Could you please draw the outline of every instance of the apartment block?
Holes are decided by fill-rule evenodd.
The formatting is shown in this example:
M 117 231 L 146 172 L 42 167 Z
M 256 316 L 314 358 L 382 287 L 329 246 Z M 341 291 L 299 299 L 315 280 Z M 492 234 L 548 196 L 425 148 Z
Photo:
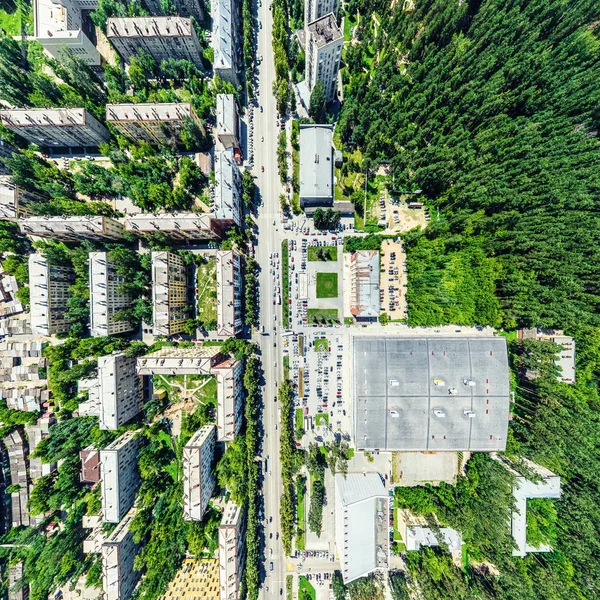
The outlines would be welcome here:
M 91 252 L 89 256 L 90 315 L 91 321 L 91 336 L 97 337 L 117 334 L 134 330 L 133 324 L 126 320 L 118 319 L 118 312 L 131 307 L 133 299 L 131 294 L 121 292 L 121 286 L 128 282 L 122 277 L 117 274 L 115 267 L 109 259 L 107 252 Z
M 198 22 L 202 22 L 205 17 L 205 12 L 204 3 L 199 0 L 171 0 L 171 4 L 173 7 L 176 14 L 188 17 L 194 17 Z M 163 15 L 164 13 L 161 1 L 159 0 L 144 0 L 147 10 L 153 15 Z
M 212 375 L 212 369 L 222 361 L 221 346 L 204 346 L 199 344 L 189 347 L 167 346 L 137 359 L 138 375 L 183 375 L 187 374 L 206 375 Z
M 207 425 L 196 432 L 183 448 L 183 505 L 184 519 L 190 521 L 201 521 L 210 499 L 215 485 L 215 478 L 212 468 L 216 438 L 216 427 L 212 425 Z
M 134 560 L 140 549 L 139 545 L 134 542 L 133 534 L 130 530 L 130 525 L 136 514 L 136 509 L 131 509 L 111 534 L 102 544 L 101 550 L 102 560 L 103 600 L 129 600 L 142 574 L 134 569 Z
M 224 149 L 231 149 L 229 148 L 239 149 L 240 145 L 239 122 L 239 116 L 234 95 L 230 94 L 216 94 L 216 138 Z
M 47 412 L 44 416 L 40 417 L 35 425 L 25 426 L 25 432 L 28 438 L 29 452 L 29 468 L 30 478 L 33 484 L 41 477 L 51 474 L 56 468 L 56 463 L 44 463 L 41 459 L 32 456 L 39 443 L 49 436 L 51 426 L 56 423 L 56 419 Z
M 29 596 L 29 584 L 24 582 L 23 583 L 24 573 L 24 563 L 20 561 L 8 567 L 8 600 L 28 600 Z
M 123 240 L 124 226 L 112 218 L 101 216 L 34 216 L 19 220 L 19 224 L 22 234 L 67 242 L 79 242 L 82 238 L 103 241 L 119 241 Z
M 211 373 L 216 377 L 217 383 L 217 441 L 233 441 L 240 430 L 243 418 L 243 366 L 241 362 L 233 359 L 227 359 L 212 368 Z
M 140 438 L 135 438 L 135 432 L 129 430 L 100 452 L 102 483 L 102 512 L 104 522 L 118 523 L 129 510 L 133 506 L 140 482 L 138 470 L 138 454 L 141 444 Z
M 175 577 L 170 583 L 168 588 L 161 600 L 219 600 L 219 565 L 216 559 L 209 558 L 197 560 L 188 558 L 184 560 L 182 565 Z
M 170 336 L 182 332 L 186 321 L 189 316 L 185 309 L 187 305 L 187 270 L 183 260 L 179 255 L 165 251 L 163 252 L 152 252 L 152 271 L 153 321 L 154 335 Z
M 220 600 L 237 600 L 239 596 L 239 589 L 243 574 L 246 556 L 245 533 L 246 521 L 244 509 L 231 501 L 226 504 L 221 523 L 219 527 L 219 564 Z
M 101 480 L 101 472 L 100 451 L 93 446 L 89 446 L 79 452 L 81 463 L 80 481 L 83 483 L 90 483 L 95 484 Z
M 19 486 L 18 491 L 15 491 L 10 494 L 13 527 L 26 526 L 30 526 L 30 518 L 27 506 L 29 498 L 29 480 L 27 472 L 26 451 L 25 453 L 26 442 L 22 433 L 20 430 L 16 430 L 2 438 L 4 445 L 8 454 L 10 473 L 10 483 L 14 486 Z
M 13 183 L 12 177 L 5 175 L 0 175 L 0 219 L 14 221 L 32 215 L 31 207 L 34 203 L 47 201 L 47 197 L 40 193 L 29 191 Z
M 69 288 L 75 282 L 75 275 L 73 269 L 69 267 L 50 265 L 47 258 L 41 254 L 31 254 L 29 258 L 29 277 L 31 328 L 33 335 L 50 335 L 67 332 L 72 321 L 66 316 L 67 302 L 72 295 Z
M 184 212 L 180 213 L 162 213 L 158 214 L 148 213 L 138 213 L 125 216 L 125 226 L 126 230 L 140 235 L 149 234 L 159 231 L 174 239 L 183 241 L 192 240 L 208 240 L 219 239 L 223 234 L 223 227 L 210 214 L 206 213 Z
M 95 35 L 94 25 L 88 17 L 86 11 L 95 10 L 98 6 L 98 0 L 34 0 L 33 4 L 34 22 L 34 37 L 43 47 L 48 54 L 60 61 L 66 48 L 87 64 L 94 67 L 100 65 L 101 57 L 94 43 Z
M 309 91 L 312 92 L 317 82 L 321 81 L 325 91 L 327 101 L 333 101 L 337 95 L 337 81 L 343 44 L 343 34 L 338 27 L 334 14 L 330 13 L 306 25 L 306 80 Z
M 242 310 L 242 260 L 241 255 L 234 251 L 227 251 L 219 250 L 216 254 L 217 302 L 217 335 L 221 337 L 229 337 L 237 335 L 243 329 Z
M 83 108 L 26 108 L 20 109 L 0 110 L 0 119 L 3 126 L 24 138 L 31 143 L 44 147 L 96 147 L 110 140 L 110 134 L 107 128 L 98 121 L 93 115 Z
M 306 0 L 305 5 L 305 16 L 304 23 L 310 23 L 321 18 L 330 13 L 337 17 L 339 5 L 339 0 Z
M 142 51 L 150 55 L 159 63 L 163 60 L 174 59 L 186 59 L 196 64 L 201 64 L 202 49 L 190 18 L 165 16 L 158 17 L 109 18 L 107 24 L 107 37 L 124 60 L 128 61 L 133 56 Z
M 241 202 L 242 188 L 241 181 L 242 177 L 234 157 L 234 152 L 232 148 L 228 150 L 215 152 L 214 211 L 213 216 L 225 226 L 236 225 L 241 226 L 242 219 L 241 208 Z
M 112 125 L 121 135 L 133 141 L 145 141 L 151 144 L 159 145 L 172 143 L 181 144 L 181 131 L 187 118 L 193 121 L 205 133 L 204 126 L 190 103 L 141 103 L 139 104 L 107 104 L 106 109 L 106 121 Z
M 212 45 L 214 53 L 213 69 L 215 74 L 234 85 L 238 84 L 237 72 L 238 64 L 237 55 L 238 49 L 237 36 L 238 8 L 239 4 L 231 0 L 215 0 L 211 4 L 212 28 Z

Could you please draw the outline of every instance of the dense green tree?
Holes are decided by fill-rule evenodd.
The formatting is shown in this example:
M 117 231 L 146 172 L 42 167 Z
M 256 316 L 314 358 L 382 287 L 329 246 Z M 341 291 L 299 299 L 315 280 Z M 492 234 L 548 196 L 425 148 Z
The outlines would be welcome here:
M 321 81 L 318 79 L 310 95 L 309 114 L 315 123 L 326 123 L 326 96 L 324 87 Z

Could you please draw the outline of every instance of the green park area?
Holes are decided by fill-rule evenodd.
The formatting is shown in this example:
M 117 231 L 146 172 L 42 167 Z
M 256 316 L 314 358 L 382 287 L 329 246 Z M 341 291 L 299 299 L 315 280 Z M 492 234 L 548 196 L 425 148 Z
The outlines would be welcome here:
M 317 338 L 319 339 L 315 339 L 314 346 L 314 350 L 317 352 L 328 352 L 329 348 L 329 343 L 327 339 L 325 338 Z
M 336 246 L 310 246 L 307 253 L 308 261 L 336 261 L 338 255 Z
M 299 578 L 298 600 L 315 600 L 316 596 L 315 589 L 305 576 L 301 575 Z
M 316 292 L 317 298 L 337 298 L 338 294 L 338 273 L 317 273 L 316 278 Z
M 309 308 L 307 311 L 307 318 L 309 324 L 331 324 L 339 322 L 338 313 L 338 309 L 313 309 Z
M 197 272 L 197 295 L 198 319 L 204 323 L 206 329 L 215 329 L 217 320 L 217 296 L 216 273 L 216 258 L 210 256 L 202 264 L 198 265 Z M 212 327 L 207 325 L 213 325 Z
M 326 413 L 317 413 L 316 415 L 315 422 L 317 426 L 327 426 L 329 423 L 329 415 Z

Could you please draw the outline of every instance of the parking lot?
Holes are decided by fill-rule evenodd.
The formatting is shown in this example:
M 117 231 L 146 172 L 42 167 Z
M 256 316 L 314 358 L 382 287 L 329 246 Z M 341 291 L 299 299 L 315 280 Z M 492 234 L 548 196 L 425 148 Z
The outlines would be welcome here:
M 406 295 L 407 284 L 406 275 L 406 258 L 401 241 L 388 240 L 384 240 L 381 250 L 380 267 L 380 306 L 381 312 L 386 312 L 390 320 L 396 320 L 408 318 L 407 310 Z

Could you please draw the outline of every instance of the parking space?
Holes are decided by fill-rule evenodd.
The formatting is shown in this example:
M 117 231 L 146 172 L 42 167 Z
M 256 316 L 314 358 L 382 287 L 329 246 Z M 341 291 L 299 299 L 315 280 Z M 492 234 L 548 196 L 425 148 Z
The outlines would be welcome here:
M 401 241 L 389 240 L 384 240 L 381 250 L 380 269 L 380 306 L 381 312 L 385 312 L 390 320 L 395 320 L 404 319 L 408 317 L 407 311 L 406 294 L 407 284 L 406 275 L 407 271 L 406 266 L 406 258 Z

